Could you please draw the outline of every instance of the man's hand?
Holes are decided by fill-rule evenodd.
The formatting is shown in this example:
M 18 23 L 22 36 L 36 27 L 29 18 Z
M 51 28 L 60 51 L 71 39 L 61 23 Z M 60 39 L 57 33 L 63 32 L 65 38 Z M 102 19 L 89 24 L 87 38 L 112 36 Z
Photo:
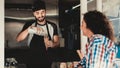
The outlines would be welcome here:
M 48 47 L 53 47 L 54 44 L 52 40 L 51 39 L 50 41 L 48 37 L 44 37 L 44 42 L 46 46 L 46 50 Z
M 35 27 L 34 26 L 30 26 L 28 29 L 28 33 L 31 33 L 39 35 L 41 34 L 41 32 L 45 31 L 41 28 Z

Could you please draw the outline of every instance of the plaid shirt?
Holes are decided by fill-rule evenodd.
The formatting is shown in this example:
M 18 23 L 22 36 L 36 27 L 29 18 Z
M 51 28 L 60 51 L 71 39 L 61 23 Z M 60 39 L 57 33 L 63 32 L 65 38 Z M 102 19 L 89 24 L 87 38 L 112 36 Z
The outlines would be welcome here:
M 77 67 L 82 66 L 84 68 L 113 68 L 114 60 L 116 56 L 116 51 L 117 53 L 116 47 L 114 43 L 114 42 L 111 41 L 111 40 L 104 36 L 99 34 L 95 34 L 97 35 L 93 35 L 90 39 L 88 44 L 87 42 L 86 49 L 85 57 L 82 59 L 81 60 L 75 68 L 79 68 Z

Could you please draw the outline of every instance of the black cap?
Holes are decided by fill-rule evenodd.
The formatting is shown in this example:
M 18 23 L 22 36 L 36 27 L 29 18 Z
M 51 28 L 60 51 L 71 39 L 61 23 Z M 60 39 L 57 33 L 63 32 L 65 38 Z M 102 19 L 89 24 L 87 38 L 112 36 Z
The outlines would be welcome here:
M 33 12 L 41 9 L 46 9 L 45 2 L 44 2 L 40 0 L 38 0 L 34 1 L 34 3 L 32 4 L 32 8 Z

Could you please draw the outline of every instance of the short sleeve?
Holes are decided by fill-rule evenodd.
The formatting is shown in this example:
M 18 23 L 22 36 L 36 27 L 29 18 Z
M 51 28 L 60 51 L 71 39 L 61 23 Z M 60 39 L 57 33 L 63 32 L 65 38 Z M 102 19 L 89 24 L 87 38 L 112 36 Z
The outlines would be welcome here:
M 24 25 L 21 31 L 20 32 L 24 31 L 26 29 L 34 23 L 36 21 L 27 21 Z
M 54 34 L 52 35 L 58 35 L 58 31 L 57 26 L 58 25 L 54 24 Z

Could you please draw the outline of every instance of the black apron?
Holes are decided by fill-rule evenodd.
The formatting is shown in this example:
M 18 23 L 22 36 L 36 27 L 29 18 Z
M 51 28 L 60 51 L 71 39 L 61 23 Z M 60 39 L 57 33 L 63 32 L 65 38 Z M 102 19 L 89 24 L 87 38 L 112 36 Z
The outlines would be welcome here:
M 44 38 L 45 37 L 41 36 L 34 34 L 32 39 L 30 43 L 30 48 L 28 56 L 28 62 L 27 67 L 29 68 L 33 68 L 37 67 L 42 68 L 51 68 L 51 64 L 52 62 L 50 60 L 47 52 L 46 49 L 44 42 Z

